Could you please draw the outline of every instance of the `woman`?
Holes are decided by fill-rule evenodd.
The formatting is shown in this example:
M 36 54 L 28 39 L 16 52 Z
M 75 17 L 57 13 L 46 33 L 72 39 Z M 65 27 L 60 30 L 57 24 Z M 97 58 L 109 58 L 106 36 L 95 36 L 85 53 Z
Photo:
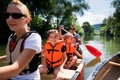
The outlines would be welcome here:
M 0 79 L 3 80 L 9 79 L 16 80 L 40 80 L 40 76 L 38 68 L 37 68 L 40 63 L 39 56 L 39 54 L 41 50 L 41 38 L 39 34 L 35 32 L 31 31 L 29 31 L 28 23 L 29 23 L 31 18 L 30 15 L 28 8 L 23 3 L 18 0 L 12 0 L 8 5 L 7 10 L 5 14 L 6 21 L 11 31 L 15 32 L 9 37 L 7 46 L 6 51 L 7 56 L 7 61 L 9 64 L 9 65 L 1 67 L 0 68 Z M 2 57 L 5 58 L 5 57 L 6 56 Z

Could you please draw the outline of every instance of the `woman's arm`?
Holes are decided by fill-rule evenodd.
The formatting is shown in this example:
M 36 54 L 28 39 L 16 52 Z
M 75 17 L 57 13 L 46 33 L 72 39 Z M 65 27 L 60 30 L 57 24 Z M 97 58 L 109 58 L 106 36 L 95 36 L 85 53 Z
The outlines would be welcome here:
M 9 78 L 15 77 L 27 66 L 32 59 L 36 53 L 36 51 L 31 49 L 24 49 L 23 51 L 15 62 L 11 65 L 0 67 L 0 79 L 2 80 L 7 79 L 11 79 Z M 34 66 L 34 65 L 33 64 L 33 66 Z

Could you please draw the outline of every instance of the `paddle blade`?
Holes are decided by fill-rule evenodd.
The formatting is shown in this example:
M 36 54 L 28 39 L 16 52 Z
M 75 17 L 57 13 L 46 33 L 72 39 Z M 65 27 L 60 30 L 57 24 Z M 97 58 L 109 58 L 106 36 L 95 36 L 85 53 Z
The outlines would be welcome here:
M 102 53 L 97 49 L 94 47 L 90 45 L 87 44 L 85 45 L 87 49 L 90 53 L 96 57 L 100 57 Z

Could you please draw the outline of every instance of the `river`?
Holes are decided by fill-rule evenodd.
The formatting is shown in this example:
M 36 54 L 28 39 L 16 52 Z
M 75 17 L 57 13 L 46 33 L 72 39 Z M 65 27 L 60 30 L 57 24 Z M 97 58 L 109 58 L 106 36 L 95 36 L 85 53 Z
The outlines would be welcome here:
M 107 59 L 109 58 L 117 52 L 120 51 L 120 37 L 119 39 L 117 38 L 118 39 L 108 37 L 98 36 L 100 35 L 97 35 L 93 36 L 89 36 L 81 37 L 82 40 L 84 44 L 88 44 L 93 46 L 102 52 L 102 54 L 100 58 L 96 58 L 91 55 L 93 54 L 88 53 L 90 54 L 84 55 L 86 59 L 85 60 L 85 71 L 84 74 L 85 72 L 84 76 L 84 80 L 87 80 L 88 77 L 97 65 L 98 65 L 102 62 L 103 62 Z
M 86 60 L 85 63 L 85 71 L 84 80 L 87 80 L 88 76 L 89 76 L 96 66 L 100 65 L 101 62 L 103 62 L 111 57 L 113 56 L 111 55 L 113 55 L 119 51 L 120 51 L 120 37 L 119 39 L 117 38 L 118 39 L 108 37 L 98 36 L 100 35 L 97 35 L 93 36 L 88 36 L 82 37 L 82 39 L 84 43 L 84 44 L 88 44 L 93 46 L 102 52 L 102 54 L 100 58 L 96 58 L 92 56 L 91 57 L 92 53 L 91 55 L 90 53 L 86 55 L 86 54 L 84 55 L 88 57 L 85 59 Z M 90 55 L 89 58 L 88 55 Z

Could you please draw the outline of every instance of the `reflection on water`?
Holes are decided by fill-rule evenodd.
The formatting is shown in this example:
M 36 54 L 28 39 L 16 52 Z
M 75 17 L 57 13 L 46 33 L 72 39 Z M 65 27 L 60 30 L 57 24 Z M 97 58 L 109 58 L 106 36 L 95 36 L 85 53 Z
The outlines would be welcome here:
M 85 60 L 86 64 L 85 69 L 85 73 L 84 80 L 88 79 L 87 78 L 96 66 L 97 66 L 102 62 L 109 58 L 113 55 L 119 51 L 120 51 L 120 37 L 119 39 L 117 38 L 118 39 L 108 37 L 104 37 L 97 35 L 93 36 L 86 36 L 83 38 L 82 36 L 82 39 L 85 44 L 89 44 L 93 46 L 102 52 L 102 54 L 100 58 L 96 58 L 92 57 L 91 59 L 91 56 L 87 57 L 86 62 Z
M 98 63 L 102 61 L 101 60 L 100 58 L 95 58 L 93 59 L 85 65 L 87 66 L 85 67 L 90 67 L 94 66 Z

